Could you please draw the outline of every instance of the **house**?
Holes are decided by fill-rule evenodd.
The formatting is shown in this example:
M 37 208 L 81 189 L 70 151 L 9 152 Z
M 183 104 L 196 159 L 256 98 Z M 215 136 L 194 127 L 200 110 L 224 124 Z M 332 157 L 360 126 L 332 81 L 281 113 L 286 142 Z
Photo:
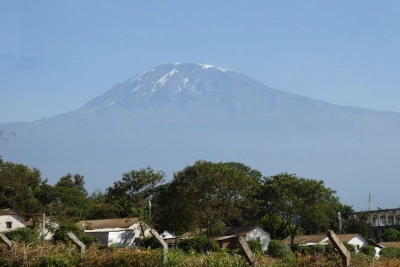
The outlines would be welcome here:
M 26 226 L 26 219 L 25 217 L 14 210 L 9 208 L 10 209 L 0 209 L 0 232 L 9 231 L 20 228 L 25 228 Z
M 160 235 L 164 241 L 164 242 L 169 246 L 167 247 L 171 249 L 176 247 L 177 239 L 177 237 L 173 234 L 169 233 L 168 231 L 164 231 L 164 232 L 160 234 Z
M 55 231 L 59 228 L 59 223 L 55 222 L 53 217 L 49 216 L 45 217 L 45 221 L 44 230 L 42 226 L 43 218 L 41 213 L 31 213 L 26 215 L 31 217 L 30 219 L 26 221 L 26 227 L 29 228 L 33 229 L 37 229 L 39 237 L 40 238 L 44 237 L 44 240 L 51 240 L 53 236 Z
M 310 246 L 318 244 L 321 245 L 326 245 L 331 243 L 329 239 L 326 235 L 320 234 L 316 234 L 318 235 L 299 235 L 295 236 L 293 244 L 295 245 L 302 246 Z M 341 235 L 337 235 L 337 236 L 341 242 L 346 242 L 350 244 L 355 246 L 357 252 L 359 251 L 361 247 L 367 246 L 370 244 L 369 243 L 365 238 L 358 234 L 343 234 Z M 291 237 L 289 236 L 282 241 L 287 245 L 291 245 Z
M 119 247 L 130 247 L 135 245 L 135 230 L 133 229 L 121 228 L 102 228 L 104 229 L 84 230 L 85 235 L 92 236 L 96 238 L 99 243 L 110 246 L 111 245 L 115 245 Z
M 266 232 L 260 227 L 247 227 L 244 226 L 240 227 L 224 227 L 224 236 L 214 238 L 218 243 L 221 248 L 226 249 L 224 248 L 232 249 L 237 248 L 238 244 L 238 239 L 240 236 L 244 237 L 247 241 L 255 239 L 259 239 L 262 244 L 262 251 L 267 251 L 270 238 L 270 234 Z
M 75 224 L 82 229 L 86 235 L 93 236 L 97 238 L 99 242 L 106 245 L 110 245 L 114 244 L 118 246 L 130 246 L 134 245 L 135 238 L 141 238 L 151 236 L 150 232 L 151 228 L 151 224 L 147 222 L 141 221 L 136 217 L 134 218 L 123 218 L 109 219 L 87 220 L 82 220 L 76 223 Z

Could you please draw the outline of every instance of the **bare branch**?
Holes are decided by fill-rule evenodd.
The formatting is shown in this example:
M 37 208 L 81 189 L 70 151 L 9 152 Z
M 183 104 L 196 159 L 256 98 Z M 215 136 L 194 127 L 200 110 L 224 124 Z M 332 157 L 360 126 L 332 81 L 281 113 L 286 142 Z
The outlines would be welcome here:
M 8 132 L 5 130 L 0 130 L 0 140 L 2 140 L 9 141 L 7 140 L 13 136 L 15 137 L 16 136 L 16 132 L 12 131 Z

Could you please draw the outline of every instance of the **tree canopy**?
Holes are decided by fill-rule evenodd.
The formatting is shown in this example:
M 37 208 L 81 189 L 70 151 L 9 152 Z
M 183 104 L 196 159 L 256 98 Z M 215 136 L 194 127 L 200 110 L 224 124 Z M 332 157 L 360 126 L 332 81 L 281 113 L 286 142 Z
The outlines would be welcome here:
M 263 191 L 262 196 L 264 202 L 262 208 L 265 213 L 266 220 L 273 233 L 281 226 L 291 238 L 293 243 L 294 238 L 298 233 L 300 229 L 315 226 L 319 228 L 316 231 L 324 230 L 328 228 L 331 220 L 335 215 L 334 195 L 335 191 L 325 186 L 323 181 L 302 178 L 292 174 L 283 173 L 265 178 L 263 186 Z
M 234 219 L 241 221 L 241 214 L 247 207 L 247 212 L 251 212 L 254 207 L 253 196 L 255 192 L 250 189 L 255 188 L 255 181 L 244 169 L 235 167 L 231 164 L 215 163 L 199 160 L 193 165 L 175 173 L 169 189 L 170 194 L 166 204 L 169 208 L 169 213 L 172 220 L 173 227 L 178 231 L 205 231 L 209 242 L 211 237 L 220 232 L 224 226 Z

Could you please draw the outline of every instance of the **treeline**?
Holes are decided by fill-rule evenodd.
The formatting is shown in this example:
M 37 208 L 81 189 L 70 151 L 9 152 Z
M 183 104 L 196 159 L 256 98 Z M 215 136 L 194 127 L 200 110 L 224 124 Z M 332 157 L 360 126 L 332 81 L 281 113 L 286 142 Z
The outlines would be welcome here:
M 272 240 L 300 234 L 316 234 L 329 229 L 338 230 L 338 211 L 342 214 L 343 228 L 349 233 L 353 232 L 368 235 L 368 233 L 362 233 L 365 223 L 354 220 L 346 220 L 353 211 L 352 206 L 341 203 L 334 190 L 325 186 L 323 181 L 299 177 L 294 174 L 282 173 L 265 178 L 262 173 L 243 164 L 234 162 L 224 163 L 216 163 L 200 160 L 182 170 L 174 172 L 173 179 L 166 183 L 164 172 L 154 170 L 150 167 L 125 172 L 122 177 L 104 191 L 96 190 L 89 195 L 85 187 L 84 176 L 79 174 L 73 175 L 69 173 L 59 179 L 55 185 L 49 185 L 47 180 L 42 180 L 38 169 L 10 162 L 4 162 L 0 157 L 0 208 L 12 208 L 23 214 L 40 213 L 44 212 L 60 221 L 76 221 L 86 219 L 98 219 L 138 217 L 142 220 L 151 220 L 158 231 L 166 230 L 179 234 L 189 231 L 201 231 L 207 235 L 208 240 L 222 233 L 223 226 L 260 226 L 270 233 Z

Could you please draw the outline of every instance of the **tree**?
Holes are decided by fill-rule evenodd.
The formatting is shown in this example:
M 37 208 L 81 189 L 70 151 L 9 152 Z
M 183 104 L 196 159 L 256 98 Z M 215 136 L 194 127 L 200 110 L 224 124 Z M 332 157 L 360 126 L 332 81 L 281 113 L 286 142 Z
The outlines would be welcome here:
M 357 233 L 367 238 L 370 236 L 370 223 L 368 223 L 369 216 L 369 212 L 364 212 L 357 214 L 357 217 L 353 215 L 349 217 L 351 218 L 347 220 L 346 233 L 350 234 L 351 233 Z
M 10 162 L 4 162 L 0 157 L 0 208 L 12 208 L 22 213 L 36 212 L 41 209 L 40 205 L 35 196 L 39 192 L 41 180 L 41 175 L 39 170 L 35 168 L 32 169 L 22 164 L 18 164 Z
M 88 211 L 89 205 L 90 203 L 87 198 L 87 192 L 84 186 L 83 175 L 76 174 L 73 176 L 69 173 L 61 178 L 54 186 L 43 183 L 40 187 L 40 191 L 37 195 L 37 197 L 44 206 L 46 211 L 62 220 L 72 220 L 70 221 L 78 220 L 84 217 Z
M 142 219 L 149 215 L 147 212 L 148 203 L 155 190 L 156 186 L 164 181 L 165 175 L 163 171 L 155 171 L 149 166 L 146 168 L 142 168 L 138 170 L 133 170 L 122 175 L 122 180 L 115 182 L 113 187 L 107 188 L 107 203 L 110 203 L 116 206 L 119 210 L 119 214 L 124 217 L 133 216 L 137 216 L 139 219 L 139 223 L 144 236 L 144 231 L 142 223 Z
M 199 160 L 193 166 L 188 166 L 183 170 L 174 173 L 174 177 L 168 189 L 169 199 L 165 199 L 165 205 L 169 208 L 168 212 L 170 215 L 172 225 L 175 231 L 179 232 L 188 231 L 205 231 L 209 247 L 211 244 L 211 237 L 222 232 L 224 225 L 234 220 L 241 220 L 241 212 L 245 212 L 247 207 L 249 213 L 254 207 L 253 197 L 255 194 L 252 189 L 256 187 L 255 182 L 250 175 L 240 168 L 234 168 L 228 164 L 222 163 L 215 163 Z
M 85 184 L 84 179 L 84 175 L 76 174 L 72 176 L 71 173 L 66 173 L 68 174 L 64 176 L 60 178 L 60 179 L 55 186 L 59 186 L 73 188 L 78 189 L 78 190 L 86 195 L 87 195 L 87 191 L 84 186 Z
M 333 200 L 335 212 L 335 216 L 331 219 L 330 226 L 329 228 L 336 231 L 336 232 L 340 234 L 347 233 L 346 229 L 347 229 L 348 218 L 354 213 L 353 207 L 352 206 L 341 203 L 339 197 L 334 197 Z M 339 220 L 338 215 L 339 211 L 340 213 L 342 224 L 342 233 L 339 233 Z
M 287 232 L 291 238 L 292 245 L 295 236 L 301 228 L 306 228 L 310 226 L 316 226 L 320 230 L 328 229 L 331 218 L 335 216 L 334 201 L 334 190 L 325 187 L 323 181 L 314 180 L 310 179 L 300 178 L 293 174 L 282 173 L 280 174 L 265 178 L 263 186 L 263 191 L 262 196 L 264 201 L 263 208 L 267 221 L 273 222 L 280 221 L 281 225 Z M 271 223 L 270 227 L 276 230 L 277 226 Z
M 400 231 L 397 230 L 393 228 L 386 228 L 381 235 L 381 237 L 380 239 L 386 242 L 390 242 L 399 241 L 400 237 Z

